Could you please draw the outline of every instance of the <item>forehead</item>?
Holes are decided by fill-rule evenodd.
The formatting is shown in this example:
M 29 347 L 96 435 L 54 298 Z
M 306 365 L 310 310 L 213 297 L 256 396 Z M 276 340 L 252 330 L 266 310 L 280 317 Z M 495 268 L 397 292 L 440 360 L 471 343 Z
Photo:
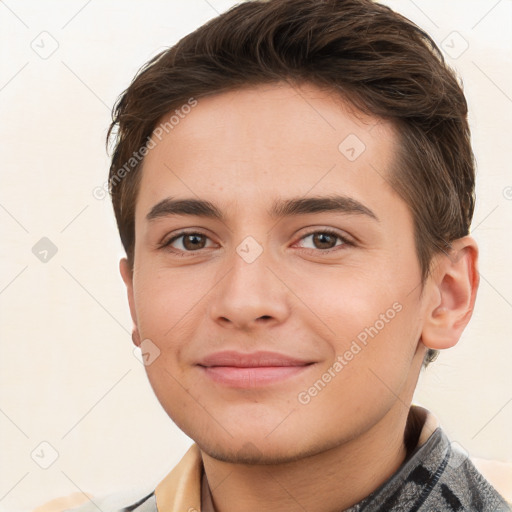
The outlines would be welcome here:
M 145 157 L 137 204 L 137 217 L 145 215 L 154 204 L 168 196 L 200 196 L 232 209 L 254 201 L 271 201 L 277 197 L 342 192 L 357 199 L 376 191 L 380 187 L 388 187 L 387 194 L 392 193 L 385 178 L 391 167 L 397 138 L 393 126 L 389 123 L 356 111 L 343 101 L 339 95 L 306 84 L 299 87 L 282 83 L 269 85 L 254 86 L 198 99 L 196 106 L 176 110 L 162 118 L 159 132 L 155 131 L 152 139 L 154 146 Z M 172 117 L 172 123 L 165 124 Z

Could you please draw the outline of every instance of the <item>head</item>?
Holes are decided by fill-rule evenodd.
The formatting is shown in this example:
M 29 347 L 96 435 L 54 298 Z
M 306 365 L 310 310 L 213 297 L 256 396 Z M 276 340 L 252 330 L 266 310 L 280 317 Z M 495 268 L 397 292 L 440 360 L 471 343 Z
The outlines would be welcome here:
M 212 20 L 148 62 L 118 101 L 110 133 L 116 132 L 109 186 L 126 259 L 120 265 L 128 291 L 136 344 L 146 343 L 157 356 L 146 369 L 160 402 L 178 425 L 200 444 L 224 457 L 257 438 L 257 449 L 285 459 L 294 449 L 306 454 L 339 442 L 378 423 L 401 400 L 410 399 L 421 367 L 433 359 L 438 350 L 455 345 L 471 314 L 477 286 L 476 245 L 468 235 L 474 206 L 474 163 L 467 120 L 467 105 L 459 83 L 430 37 L 408 20 L 384 6 L 365 0 L 283 0 L 245 2 Z M 272 351 L 297 359 L 297 373 L 273 384 L 242 388 L 218 379 L 207 358 L 223 350 Z M 337 403 L 331 427 L 320 426 L 323 413 Z M 310 425 L 310 436 L 298 442 L 297 425 Z M 290 419 L 274 430 L 286 410 L 294 411 Z

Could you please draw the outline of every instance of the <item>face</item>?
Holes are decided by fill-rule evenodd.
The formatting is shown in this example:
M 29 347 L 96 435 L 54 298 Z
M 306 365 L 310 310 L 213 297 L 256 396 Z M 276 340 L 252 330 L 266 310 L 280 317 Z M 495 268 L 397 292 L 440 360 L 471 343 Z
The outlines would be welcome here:
M 152 387 L 168 414 L 205 452 L 224 460 L 289 460 L 346 443 L 380 423 L 414 387 L 422 356 L 419 347 L 424 307 L 420 293 L 420 269 L 415 250 L 411 212 L 386 181 L 393 168 L 397 136 L 391 124 L 361 115 L 356 116 L 338 97 L 309 85 L 293 89 L 287 83 L 249 88 L 200 99 L 195 107 L 156 142 L 145 158 L 136 207 L 136 239 L 133 277 L 126 277 L 132 315 L 148 362 L 146 368 Z

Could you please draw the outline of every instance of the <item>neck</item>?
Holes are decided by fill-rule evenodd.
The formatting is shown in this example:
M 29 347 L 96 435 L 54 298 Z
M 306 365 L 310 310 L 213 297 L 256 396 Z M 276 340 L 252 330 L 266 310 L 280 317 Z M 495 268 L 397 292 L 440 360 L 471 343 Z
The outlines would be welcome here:
M 373 427 L 353 440 L 320 453 L 296 461 L 275 465 L 248 465 L 231 463 L 217 460 L 202 451 L 203 465 L 216 512 L 225 512 L 238 509 L 250 512 L 287 510 L 296 511 L 334 512 L 346 509 L 361 501 L 393 475 L 406 458 L 407 452 L 404 440 L 408 409 L 401 400 L 397 400 L 391 410 Z

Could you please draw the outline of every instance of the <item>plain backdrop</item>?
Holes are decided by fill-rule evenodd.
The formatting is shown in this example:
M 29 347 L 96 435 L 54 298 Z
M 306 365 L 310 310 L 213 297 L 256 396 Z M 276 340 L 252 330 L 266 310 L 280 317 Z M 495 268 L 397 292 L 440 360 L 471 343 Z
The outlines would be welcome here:
M 99 1 L 8 0 L 0 3 L 0 164 L 1 168 L 0 213 L 2 236 L 0 275 L 0 328 L 2 339 L 0 366 L 0 433 L 1 439 L 0 508 L 14 512 L 28 510 L 52 498 L 83 490 L 97 495 L 140 484 L 150 489 L 174 466 L 192 443 L 162 411 L 147 381 L 144 368 L 133 352 L 130 315 L 117 263 L 123 255 L 109 198 L 97 199 L 92 192 L 107 179 L 109 161 L 104 142 L 112 105 L 142 64 L 161 50 L 236 2 L 219 0 Z M 477 200 L 472 232 L 481 247 L 481 283 L 475 314 L 457 347 L 444 352 L 423 374 L 414 400 L 436 413 L 450 437 L 474 456 L 512 462 L 512 344 L 509 321 L 512 317 L 511 227 L 512 211 L 511 133 L 512 103 L 512 0 L 389 0 L 385 2 L 427 30 L 444 50 L 448 61 L 461 76 L 469 103 L 474 147 L 478 165 Z

